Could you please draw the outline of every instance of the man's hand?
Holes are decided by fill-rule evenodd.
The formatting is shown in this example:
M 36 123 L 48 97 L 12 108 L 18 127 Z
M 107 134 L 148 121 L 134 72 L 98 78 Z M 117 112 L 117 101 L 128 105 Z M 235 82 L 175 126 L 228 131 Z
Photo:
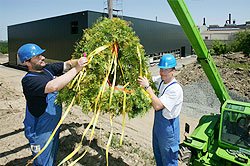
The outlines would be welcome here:
M 82 70 L 82 68 L 88 64 L 88 59 L 85 57 L 81 57 L 80 60 L 79 58 L 75 67 L 77 70 L 78 71 Z
M 87 57 L 81 57 L 78 61 L 78 65 L 82 67 L 87 65 L 88 61 Z
M 144 88 L 148 88 L 150 85 L 148 79 L 145 77 L 143 77 L 139 76 L 138 81 L 139 84 Z

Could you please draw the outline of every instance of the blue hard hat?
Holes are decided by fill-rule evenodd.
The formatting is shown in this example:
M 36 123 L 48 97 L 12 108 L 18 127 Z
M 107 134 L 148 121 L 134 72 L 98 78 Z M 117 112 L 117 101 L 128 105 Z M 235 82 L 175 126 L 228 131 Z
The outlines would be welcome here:
M 39 55 L 45 52 L 45 50 L 40 48 L 38 45 L 31 43 L 27 43 L 29 44 L 25 44 L 21 46 L 18 50 L 17 54 L 21 62 L 21 63 L 25 62 L 25 61 L 30 59 L 35 56 Z
M 175 66 L 177 65 L 175 57 L 171 54 L 166 54 L 162 56 L 158 65 L 159 68 L 165 69 L 177 67 Z

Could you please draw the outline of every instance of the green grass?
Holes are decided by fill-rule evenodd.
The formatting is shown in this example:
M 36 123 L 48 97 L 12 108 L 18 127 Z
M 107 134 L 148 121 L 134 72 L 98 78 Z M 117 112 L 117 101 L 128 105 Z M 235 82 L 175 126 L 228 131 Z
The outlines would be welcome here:
M 114 134 L 113 135 L 111 142 L 111 147 L 115 148 L 119 148 L 120 146 L 120 142 L 119 144 L 120 140 L 120 137 L 118 135 Z
M 243 69 L 245 71 L 246 70 L 250 70 L 250 64 L 248 63 L 243 63 L 245 64 L 241 63 L 235 63 L 231 62 L 227 64 L 228 68 L 236 69 L 239 68 Z

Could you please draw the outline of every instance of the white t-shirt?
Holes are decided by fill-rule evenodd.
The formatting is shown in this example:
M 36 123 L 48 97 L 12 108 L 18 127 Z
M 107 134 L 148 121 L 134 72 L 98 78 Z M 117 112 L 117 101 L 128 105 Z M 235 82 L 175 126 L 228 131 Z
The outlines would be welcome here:
M 183 100 L 183 91 L 181 86 L 177 83 L 175 83 L 171 85 L 170 84 L 178 81 L 175 79 L 173 79 L 170 83 L 166 84 L 163 82 L 160 76 L 156 76 L 158 77 L 153 77 L 153 81 L 155 82 L 156 86 L 159 90 L 159 94 L 158 96 L 160 100 L 164 106 L 165 107 L 162 111 L 163 116 L 167 119 L 171 119 L 175 118 L 179 116 L 181 111 Z M 169 85 L 170 85 L 166 90 L 164 89 Z M 159 88 L 160 85 L 160 90 Z

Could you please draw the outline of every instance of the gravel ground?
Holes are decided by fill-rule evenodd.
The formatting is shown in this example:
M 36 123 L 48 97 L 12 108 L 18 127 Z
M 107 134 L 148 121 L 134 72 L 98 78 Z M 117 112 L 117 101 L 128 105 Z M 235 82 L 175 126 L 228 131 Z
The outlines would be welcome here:
M 183 66 L 182 67 L 176 76 L 178 81 L 183 85 L 184 97 L 184 102 L 182 112 L 182 114 L 189 116 L 198 118 L 205 114 L 216 113 L 220 113 L 220 102 L 217 97 L 209 81 L 201 67 L 196 61 L 196 58 L 191 56 L 191 57 L 178 60 L 179 66 Z M 219 71 L 231 98 L 234 100 L 246 102 L 250 102 L 249 96 L 250 88 L 249 84 L 250 78 L 250 71 L 248 65 L 250 58 L 242 55 L 241 53 L 234 53 L 226 55 L 214 57 L 216 65 Z M 239 64 L 242 66 L 248 66 L 244 68 L 230 68 L 228 64 Z
M 194 83 L 190 85 L 186 85 L 183 87 L 184 95 L 184 101 L 183 106 L 182 113 L 187 115 L 188 116 L 196 117 L 198 118 L 205 114 L 215 113 L 219 113 L 220 103 L 214 92 L 214 91 L 211 86 L 208 82 L 200 82 L 198 83 Z
M 215 113 L 214 114 L 221 112 L 220 111 L 220 102 L 215 93 L 212 87 L 208 81 L 203 81 L 205 82 L 192 83 L 194 84 L 183 86 L 184 96 L 184 101 L 183 106 L 182 113 L 188 116 L 195 117 L 199 118 L 200 117 L 205 114 Z M 229 91 L 229 95 L 230 95 L 232 99 L 239 101 L 248 102 L 250 102 L 248 98 L 240 96 L 238 93 L 232 90 L 233 91 Z

